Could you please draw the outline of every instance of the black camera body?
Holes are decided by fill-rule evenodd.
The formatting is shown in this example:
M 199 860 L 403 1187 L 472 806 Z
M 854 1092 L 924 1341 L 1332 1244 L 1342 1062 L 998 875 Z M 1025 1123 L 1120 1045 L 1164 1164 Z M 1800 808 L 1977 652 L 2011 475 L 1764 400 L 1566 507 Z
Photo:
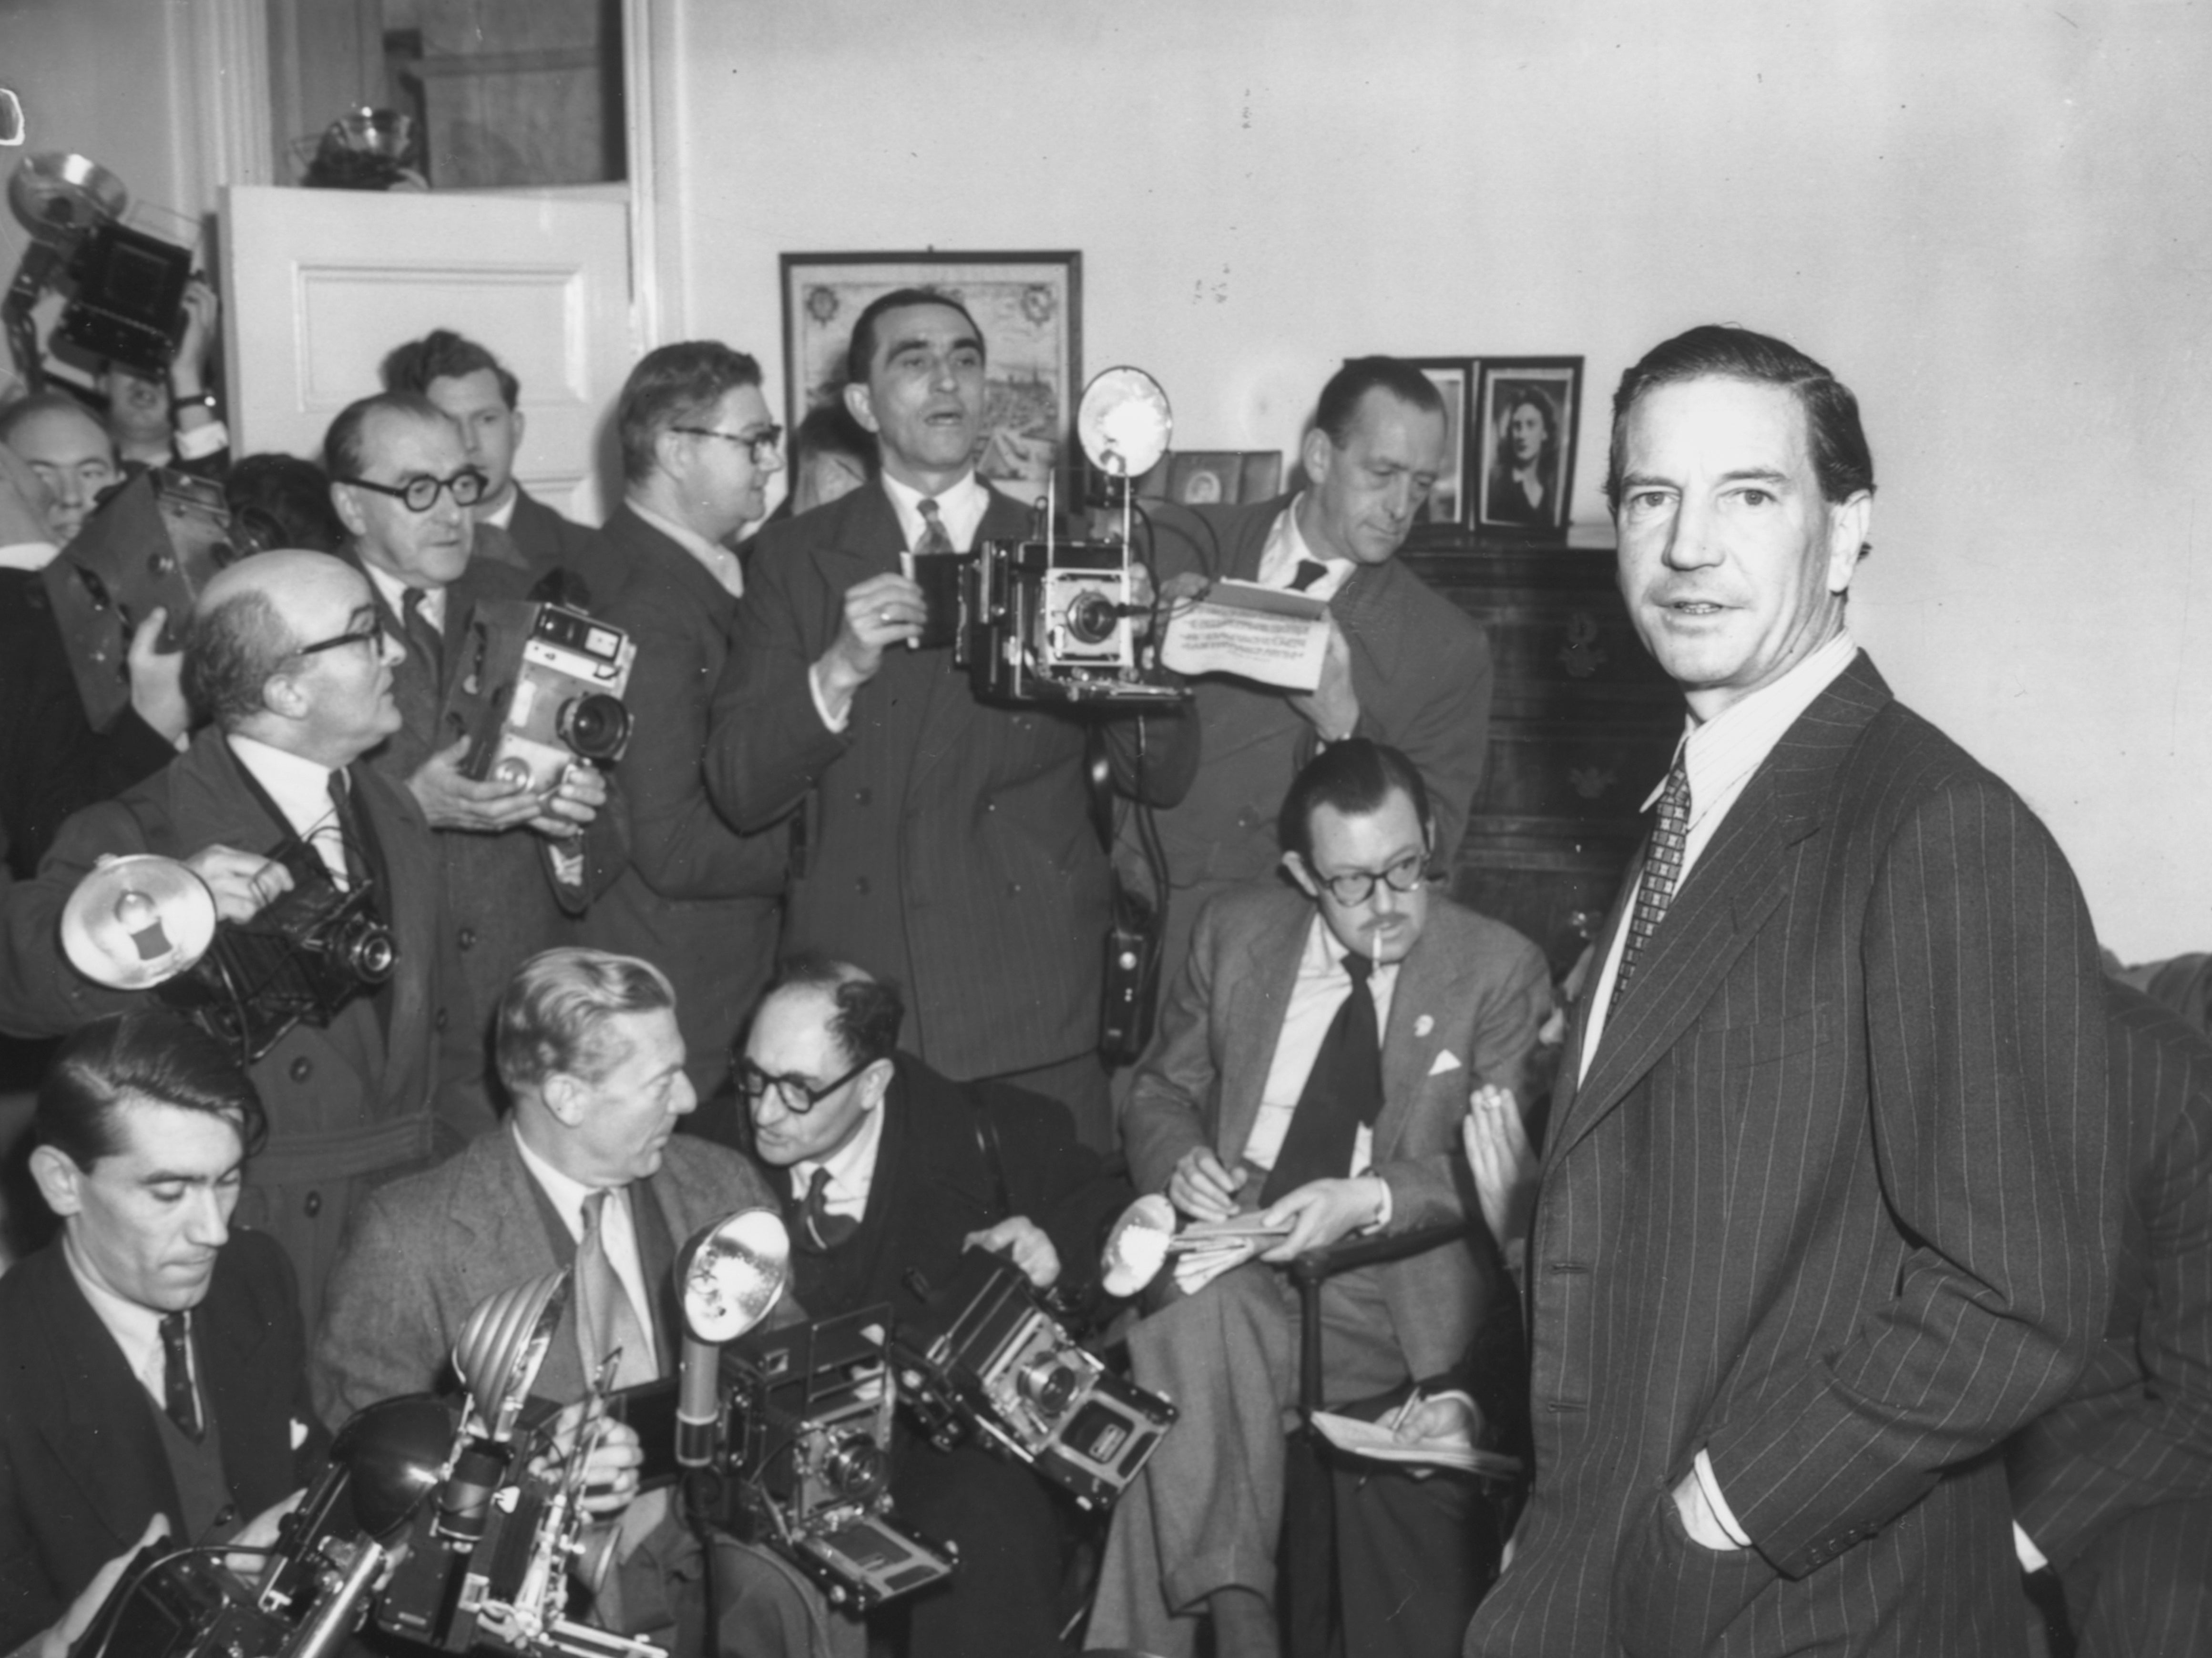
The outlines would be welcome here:
M 1187 700 L 1189 692 L 1147 665 L 1135 626 L 1145 608 L 1136 604 L 1135 568 L 1125 543 L 1061 541 L 1048 536 L 1043 540 L 980 542 L 963 571 L 954 664 L 968 671 L 976 695 L 988 700 L 1017 703 L 1066 703 L 1109 710 L 1170 707 Z
M 447 647 L 464 652 L 464 671 L 455 677 L 442 715 L 449 740 L 466 735 L 471 740 L 461 769 L 474 780 L 495 780 L 541 793 L 552 787 L 571 762 L 580 759 L 609 768 L 625 750 L 632 727 L 631 713 L 623 701 L 636 648 L 626 633 L 577 609 L 528 600 L 495 600 L 477 604 L 464 636 Z
M 58 333 L 95 357 L 110 360 L 147 377 L 166 379 L 185 325 L 183 301 L 191 276 L 192 255 L 185 249 L 116 222 L 94 228 L 76 248 L 70 270 L 75 290 L 58 324 Z
M 1115 1374 L 1079 1343 L 1019 1268 L 996 1254 L 976 1250 L 933 1303 L 943 1314 L 900 1331 L 893 1345 L 897 1378 L 909 1409 L 941 1448 L 973 1432 L 985 1443 L 1066 1488 L 1085 1508 L 1110 1505 L 1157 1448 L 1177 1414 L 1173 1404 Z
M 299 1023 L 326 1027 L 349 1003 L 388 981 L 398 963 L 397 944 L 378 908 L 373 881 L 365 878 L 343 891 L 331 880 L 319 855 L 295 841 L 274 854 L 291 872 L 295 885 L 246 921 L 220 923 L 204 957 L 160 987 L 157 994 L 232 1047 L 246 1065 L 257 1062 Z
M 174 650 L 200 588 L 239 556 L 233 541 L 231 518 L 222 489 L 213 482 L 163 467 L 145 471 L 113 491 L 83 525 L 76 538 L 42 572 L 42 585 L 68 654 L 90 726 L 105 732 L 129 706 L 128 652 L 134 630 L 155 607 L 167 607 L 161 648 Z

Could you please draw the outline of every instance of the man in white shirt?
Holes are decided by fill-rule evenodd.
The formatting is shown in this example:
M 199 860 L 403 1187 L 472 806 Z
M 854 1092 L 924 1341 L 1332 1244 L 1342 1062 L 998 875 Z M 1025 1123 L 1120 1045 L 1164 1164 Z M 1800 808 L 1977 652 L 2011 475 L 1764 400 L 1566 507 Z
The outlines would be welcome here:
M 381 1188 L 368 1202 L 336 1272 L 314 1348 L 312 1383 L 326 1421 L 337 1422 L 375 1400 L 438 1387 L 470 1313 L 489 1297 L 570 1266 L 574 1290 L 532 1385 L 535 1398 L 563 1406 L 584 1397 L 586 1378 L 619 1349 L 618 1387 L 673 1376 L 682 1333 L 672 1279 L 678 1251 L 695 1232 L 743 1208 L 776 1206 L 757 1174 L 734 1152 L 675 1131 L 695 1105 L 670 983 L 647 962 L 569 947 L 544 952 L 523 965 L 498 1005 L 493 1039 L 501 1079 L 515 1103 L 510 1117 L 434 1170 Z M 698 1544 L 659 1490 L 636 1498 L 641 1447 L 628 1428 L 617 1429 L 608 1460 L 610 1506 L 622 1510 L 618 1562 L 599 1597 L 595 1617 L 606 1626 L 697 1649 L 703 1614 Z M 715 1543 L 723 1653 L 773 1658 L 825 1658 L 863 1650 L 860 1625 L 831 1612 L 787 1561 L 722 1537 Z M 798 1316 L 787 1300 L 771 1315 L 774 1323 Z
M 1533 1092 L 1524 1072 L 1551 1001 L 1547 964 L 1534 944 L 1428 890 L 1432 822 L 1422 776 L 1399 751 L 1356 738 L 1328 746 L 1294 779 L 1282 809 L 1283 866 L 1292 880 L 1234 887 L 1207 905 L 1135 1080 L 1121 1122 L 1133 1181 L 1198 1222 L 1249 1213 L 1277 1231 L 1255 1264 L 1179 1264 L 1173 1297 L 1130 1333 L 1133 1377 L 1176 1400 L 1182 1416 L 1115 1514 L 1088 1637 L 1090 1645 L 1188 1654 L 1206 1616 L 1223 1658 L 1275 1652 L 1275 1555 L 1282 1516 L 1284 1412 L 1296 1401 L 1298 1307 L 1282 1264 L 1362 1230 L 1404 1230 L 1470 1218 L 1457 1165 L 1461 1124 L 1479 1087 Z M 1486 1229 L 1474 1240 L 1333 1278 L 1323 1292 L 1325 1395 L 1332 1404 L 1364 1400 L 1407 1382 L 1431 1383 L 1461 1364 L 1486 1323 L 1486 1307 L 1514 1293 Z M 1422 1407 L 1425 1432 L 1480 1428 L 1466 1400 L 1440 1398 Z
M 289 1262 L 272 1238 L 230 1225 L 246 1162 L 264 1127 L 252 1086 L 221 1043 L 169 1010 L 146 1007 L 87 1024 L 61 1044 L 39 1090 L 30 1166 L 42 1197 L 62 1224 L 59 1236 L 0 1281 L 0 1652 L 12 1652 L 42 1629 L 65 1652 L 52 1631 L 106 1561 L 131 1551 L 157 1519 L 177 1542 L 274 1540 L 273 1516 L 246 1525 L 295 1491 L 318 1468 L 329 1443 L 306 1393 L 306 1341 Z M 82 1631 L 85 1603 L 66 1620 Z
M 1568 1035 L 1528 1259 L 1537 1477 L 1510 1567 L 1474 1617 L 1469 1655 L 1607 1651 L 1962 1653 L 2016 1649 L 2023 1623 L 1999 1442 L 2063 1395 L 2101 1330 L 2123 1205 L 2107 1096 L 2104 1002 L 2093 928 L 2063 854 L 2014 793 L 1895 700 L 1847 631 L 1846 598 L 1867 544 L 1875 475 L 1855 398 L 1825 367 L 1780 340 L 1715 325 L 1663 343 L 1626 374 L 1616 398 L 1608 493 L 1619 525 L 1620 587 L 1638 635 L 1686 697 L 1686 732 L 1650 841 L 1597 945 L 1598 972 Z
M 714 810 L 702 769 L 713 697 L 733 650 L 745 580 L 734 538 L 764 513 L 766 486 L 778 471 L 781 428 L 770 419 L 756 360 L 717 341 L 667 344 L 647 355 L 627 378 L 615 416 L 625 470 L 625 498 L 603 531 L 625 573 L 606 619 L 629 631 L 638 649 L 629 695 L 641 714 L 621 768 L 629 825 L 629 865 L 586 918 L 585 935 L 596 946 L 649 957 L 675 983 L 692 1080 L 704 1107 L 692 1130 L 737 1145 L 736 1108 L 725 1084 L 735 1042 L 772 971 L 789 852 L 786 829 L 743 834 Z

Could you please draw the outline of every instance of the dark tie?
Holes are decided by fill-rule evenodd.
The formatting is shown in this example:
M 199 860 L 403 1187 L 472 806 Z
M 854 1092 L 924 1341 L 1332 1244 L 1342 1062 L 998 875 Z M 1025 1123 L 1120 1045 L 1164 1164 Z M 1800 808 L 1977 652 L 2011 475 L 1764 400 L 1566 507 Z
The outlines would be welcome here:
M 1369 983 L 1373 963 L 1366 957 L 1347 953 L 1342 963 L 1352 983 L 1322 1042 L 1275 1163 L 1260 1194 L 1262 1208 L 1314 1180 L 1349 1176 L 1358 1127 L 1374 1124 L 1382 1105 L 1381 1058 L 1376 1009 Z
M 166 1413 L 181 1433 L 197 1443 L 203 1436 L 203 1427 L 191 1376 L 187 1345 L 188 1339 L 187 1313 L 176 1310 L 162 1315 L 158 1324 L 164 1357 L 164 1406 Z
M 334 769 L 329 774 L 328 788 L 332 805 L 333 823 L 341 849 L 349 889 L 358 888 L 365 878 L 366 868 L 361 852 L 362 840 L 359 827 L 351 807 L 349 778 L 343 769 Z
M 411 586 L 404 589 L 402 622 L 410 650 L 421 657 L 434 683 L 442 683 L 442 639 L 422 607 L 428 594 L 425 589 Z
M 1690 813 L 1690 786 L 1684 760 L 1679 756 L 1668 776 L 1658 805 L 1658 820 L 1653 832 L 1607 1012 L 1617 1008 L 1632 975 L 1641 953 L 1666 914 L 1679 881 Z
M 826 1167 L 817 1166 L 812 1174 L 802 1207 L 804 1228 L 813 1253 L 825 1254 L 845 1244 L 858 1231 L 859 1219 L 831 1212 L 828 1206 L 827 1189 L 831 1177 Z
M 914 550 L 915 556 L 921 556 L 951 554 L 956 550 L 942 521 L 939 502 L 934 498 L 923 497 L 917 505 L 924 524 L 923 531 Z
M 1303 592 L 1310 588 L 1328 574 L 1328 565 L 1310 559 L 1302 558 L 1295 568 L 1290 585 L 1290 591 Z

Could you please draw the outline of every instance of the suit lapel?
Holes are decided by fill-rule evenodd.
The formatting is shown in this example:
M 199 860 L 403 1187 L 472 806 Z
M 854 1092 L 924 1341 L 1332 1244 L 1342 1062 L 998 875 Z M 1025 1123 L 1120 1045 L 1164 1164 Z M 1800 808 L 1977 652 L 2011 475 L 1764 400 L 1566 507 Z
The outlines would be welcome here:
M 92 1509 L 122 1548 L 136 1538 L 148 1512 L 157 1509 L 178 1521 L 179 1504 L 148 1397 L 130 1370 L 120 1349 L 77 1287 L 58 1241 L 17 1270 L 34 1273 L 59 1394 L 58 1419 L 44 1429 L 61 1467 L 76 1476 Z
M 1372 1159 L 1379 1163 L 1392 1157 L 1404 1138 L 1451 1031 L 1465 1022 L 1452 1016 L 1469 1005 L 1473 997 L 1468 963 L 1455 959 L 1440 939 L 1439 916 L 1433 915 L 1400 967 L 1392 996 L 1388 1027 L 1382 1035 L 1383 1103 L 1374 1129 Z M 1455 1054 L 1460 1066 L 1449 1073 L 1459 1090 L 1472 1089 L 1474 1079 L 1467 1068 L 1472 1055 Z
M 1629 989 L 1608 1017 L 1588 1076 L 1552 1129 L 1561 1154 L 1589 1133 L 1682 1037 L 1787 892 L 1796 847 L 1824 827 L 1837 774 L 1864 728 L 1890 695 L 1863 653 L 1790 728 L 1736 800 L 1653 936 Z
M 920 779 L 955 749 L 975 718 L 979 707 L 966 673 L 952 668 L 951 653 L 927 653 L 920 659 L 929 669 L 927 688 L 927 700 L 913 763 L 912 778 Z M 1026 533 L 1029 519 L 1026 511 L 994 489 L 975 541 L 1017 538 Z M 879 488 L 875 493 L 892 520 L 895 539 L 896 520 Z M 1042 716 L 1031 712 L 1016 717 L 1033 720 Z
M 1308 936 L 1316 913 L 1312 902 L 1287 892 L 1255 929 L 1246 950 L 1227 951 L 1229 959 L 1216 964 L 1216 972 L 1235 975 L 1223 992 L 1227 1012 L 1215 1025 L 1228 1033 L 1221 1070 L 1222 1096 L 1217 1150 L 1225 1163 L 1233 1164 L 1242 1152 L 1256 1118 L 1299 971 Z

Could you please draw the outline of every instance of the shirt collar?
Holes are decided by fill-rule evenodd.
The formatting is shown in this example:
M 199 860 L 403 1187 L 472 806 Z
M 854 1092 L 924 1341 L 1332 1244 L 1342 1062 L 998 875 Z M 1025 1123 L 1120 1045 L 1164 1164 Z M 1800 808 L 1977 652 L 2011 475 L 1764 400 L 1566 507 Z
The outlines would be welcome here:
M 1268 534 L 1255 578 L 1261 585 L 1280 587 L 1289 586 L 1301 562 L 1310 561 L 1322 566 L 1326 574 L 1304 590 L 1323 598 L 1331 598 L 1355 567 L 1351 560 L 1325 556 L 1311 550 L 1297 521 L 1297 505 L 1304 498 L 1302 491 L 1279 513 Z
M 578 1180 L 556 1167 L 530 1145 L 516 1124 L 510 1122 L 509 1130 L 525 1168 L 544 1192 L 574 1237 L 581 1238 L 584 1228 L 584 1206 L 593 1192 L 605 1189 L 619 1197 L 623 1187 L 597 1187 Z
M 962 479 L 935 495 L 941 520 L 956 550 L 969 551 L 990 502 L 991 492 L 971 469 Z M 886 471 L 879 478 L 900 524 L 906 548 L 912 549 L 921 538 L 924 521 L 919 507 L 926 494 L 893 477 Z
M 57 544 L 49 541 L 32 541 L 0 546 L 0 568 L 34 572 L 41 570 L 54 559 L 59 550 Z
M 521 495 L 520 487 L 511 481 L 504 502 L 489 511 L 477 514 L 477 522 L 506 531 L 509 529 Z
M 860 1129 L 842 1145 L 823 1159 L 804 1159 L 792 1165 L 790 1175 L 794 1195 L 804 1199 L 817 1166 L 826 1169 L 831 1176 L 825 1199 L 864 1202 L 870 1190 L 882 1135 L 884 1113 L 889 1108 L 888 1094 L 874 1110 L 865 1113 Z
M 240 733 L 228 732 L 224 738 L 241 766 L 260 784 L 303 840 L 310 837 L 332 811 L 328 783 L 333 768 Z
M 94 1280 L 79 1260 L 77 1251 L 64 1230 L 63 1244 L 64 1259 L 75 1282 L 100 1321 L 118 1343 L 134 1376 L 145 1378 L 152 1355 L 159 1350 L 161 1313 L 124 1298 Z
M 1348 949 L 1328 927 L 1325 917 L 1316 911 L 1308 933 L 1299 967 L 1300 975 L 1316 978 L 1333 975 L 1348 985 L 1351 978 L 1343 963 Z M 1371 964 L 1370 977 L 1370 995 L 1377 996 L 1392 983 L 1401 963 L 1376 962 Z
M 654 512 L 634 496 L 626 497 L 626 504 L 640 519 L 675 542 L 706 569 L 732 596 L 742 598 L 744 587 L 742 566 L 736 554 L 698 534 L 696 531 Z
M 405 612 L 404 595 L 412 584 L 384 570 L 364 557 L 358 557 L 359 564 L 394 616 L 404 623 Z M 446 620 L 446 590 L 443 586 L 424 585 L 422 589 L 424 596 L 419 608 L 433 627 L 443 635 Z
M 1703 724 L 1686 715 L 1684 735 L 1675 752 L 1688 771 L 1693 824 L 1711 807 L 1721 806 L 1734 799 L 1733 786 L 1763 763 L 1789 729 L 1854 659 L 1858 649 L 1847 627 L 1771 683 L 1744 696 Z M 1650 811 L 1665 789 L 1663 776 L 1643 805 Z

